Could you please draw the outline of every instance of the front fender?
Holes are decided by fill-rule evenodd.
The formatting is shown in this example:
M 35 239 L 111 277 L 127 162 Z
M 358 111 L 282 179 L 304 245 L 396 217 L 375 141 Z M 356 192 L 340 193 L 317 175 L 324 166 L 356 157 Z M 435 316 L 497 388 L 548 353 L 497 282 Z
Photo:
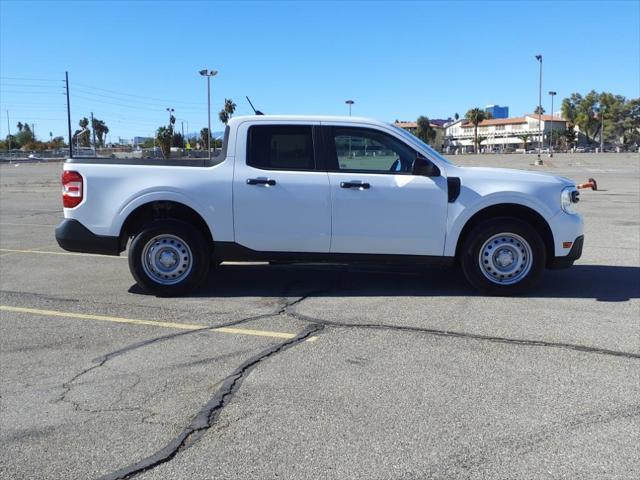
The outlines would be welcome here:
M 554 215 L 558 213 L 559 207 L 554 211 L 550 206 L 530 195 L 519 192 L 497 192 L 481 197 L 477 194 L 463 188 L 460 196 L 457 201 L 449 206 L 447 220 L 447 232 L 443 254 L 446 256 L 455 256 L 458 240 L 464 227 L 471 218 L 479 212 L 489 207 L 504 204 L 513 204 L 526 207 L 536 212 L 548 222 Z

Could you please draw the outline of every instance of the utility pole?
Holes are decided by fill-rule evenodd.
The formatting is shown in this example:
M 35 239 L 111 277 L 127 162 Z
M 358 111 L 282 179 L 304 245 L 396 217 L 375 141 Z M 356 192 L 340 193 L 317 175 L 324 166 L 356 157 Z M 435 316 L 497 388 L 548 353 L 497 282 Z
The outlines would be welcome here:
M 94 150 L 94 155 L 97 156 L 96 144 L 95 129 L 93 112 L 91 112 L 91 124 L 90 124 L 92 131 L 92 139 Z
M 70 108 L 69 91 L 69 87 L 68 72 L 65 72 L 66 90 L 67 107 L 68 131 L 69 154 L 71 159 L 73 156 L 73 145 L 71 129 L 71 117 Z
M 536 160 L 535 164 L 540 166 L 544 164 L 543 163 L 541 155 L 542 143 L 542 125 L 541 121 L 542 111 L 541 101 L 542 91 L 542 55 L 538 54 L 535 58 L 539 63 L 539 94 L 538 117 L 538 129 L 539 137 L 537 162 Z
M 10 127 L 9 112 L 10 111 L 6 110 L 7 121 L 8 133 L 8 149 L 9 159 L 11 159 L 11 138 Z

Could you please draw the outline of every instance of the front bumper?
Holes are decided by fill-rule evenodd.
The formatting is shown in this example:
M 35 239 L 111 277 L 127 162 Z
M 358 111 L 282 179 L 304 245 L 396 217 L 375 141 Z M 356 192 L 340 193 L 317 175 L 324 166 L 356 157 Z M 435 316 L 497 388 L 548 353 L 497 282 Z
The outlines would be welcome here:
M 554 257 L 548 264 L 547 268 L 552 269 L 561 269 L 571 267 L 575 261 L 581 257 L 583 248 L 584 240 L 584 235 L 580 235 L 573 243 L 573 245 L 568 255 L 559 257 Z
M 122 250 L 119 237 L 104 236 L 96 235 L 75 219 L 65 219 L 55 228 L 55 236 L 58 243 L 63 249 L 73 252 L 91 253 L 118 256 Z

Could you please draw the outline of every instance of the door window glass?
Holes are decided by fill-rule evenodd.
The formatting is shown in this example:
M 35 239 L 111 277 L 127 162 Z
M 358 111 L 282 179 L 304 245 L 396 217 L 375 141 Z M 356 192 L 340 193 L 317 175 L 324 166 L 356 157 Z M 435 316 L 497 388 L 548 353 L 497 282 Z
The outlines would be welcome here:
M 261 169 L 290 170 L 311 170 L 315 168 L 313 148 L 312 126 L 281 125 L 251 126 L 249 130 L 247 164 L 253 167 Z
M 355 171 L 379 173 L 411 173 L 416 154 L 414 150 L 396 138 L 377 130 L 354 128 L 340 128 L 333 129 L 333 136 L 337 160 L 338 171 Z

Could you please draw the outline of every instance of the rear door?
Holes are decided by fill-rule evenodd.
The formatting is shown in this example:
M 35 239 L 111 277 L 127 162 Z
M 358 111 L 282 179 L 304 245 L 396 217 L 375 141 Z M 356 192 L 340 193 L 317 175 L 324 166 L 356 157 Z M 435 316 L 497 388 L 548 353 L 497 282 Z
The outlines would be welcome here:
M 239 125 L 238 130 L 233 188 L 235 242 L 256 251 L 328 253 L 330 248 L 331 228 L 331 210 L 329 182 L 327 172 L 317 169 L 318 151 L 317 139 L 319 122 L 263 124 L 259 123 L 246 123 Z
M 325 152 L 332 197 L 332 253 L 357 253 L 442 256 L 446 229 L 447 199 L 447 186 L 445 177 L 429 177 L 412 175 L 412 166 L 418 152 L 397 137 L 380 129 L 343 126 L 323 126 L 323 142 L 326 146 Z

